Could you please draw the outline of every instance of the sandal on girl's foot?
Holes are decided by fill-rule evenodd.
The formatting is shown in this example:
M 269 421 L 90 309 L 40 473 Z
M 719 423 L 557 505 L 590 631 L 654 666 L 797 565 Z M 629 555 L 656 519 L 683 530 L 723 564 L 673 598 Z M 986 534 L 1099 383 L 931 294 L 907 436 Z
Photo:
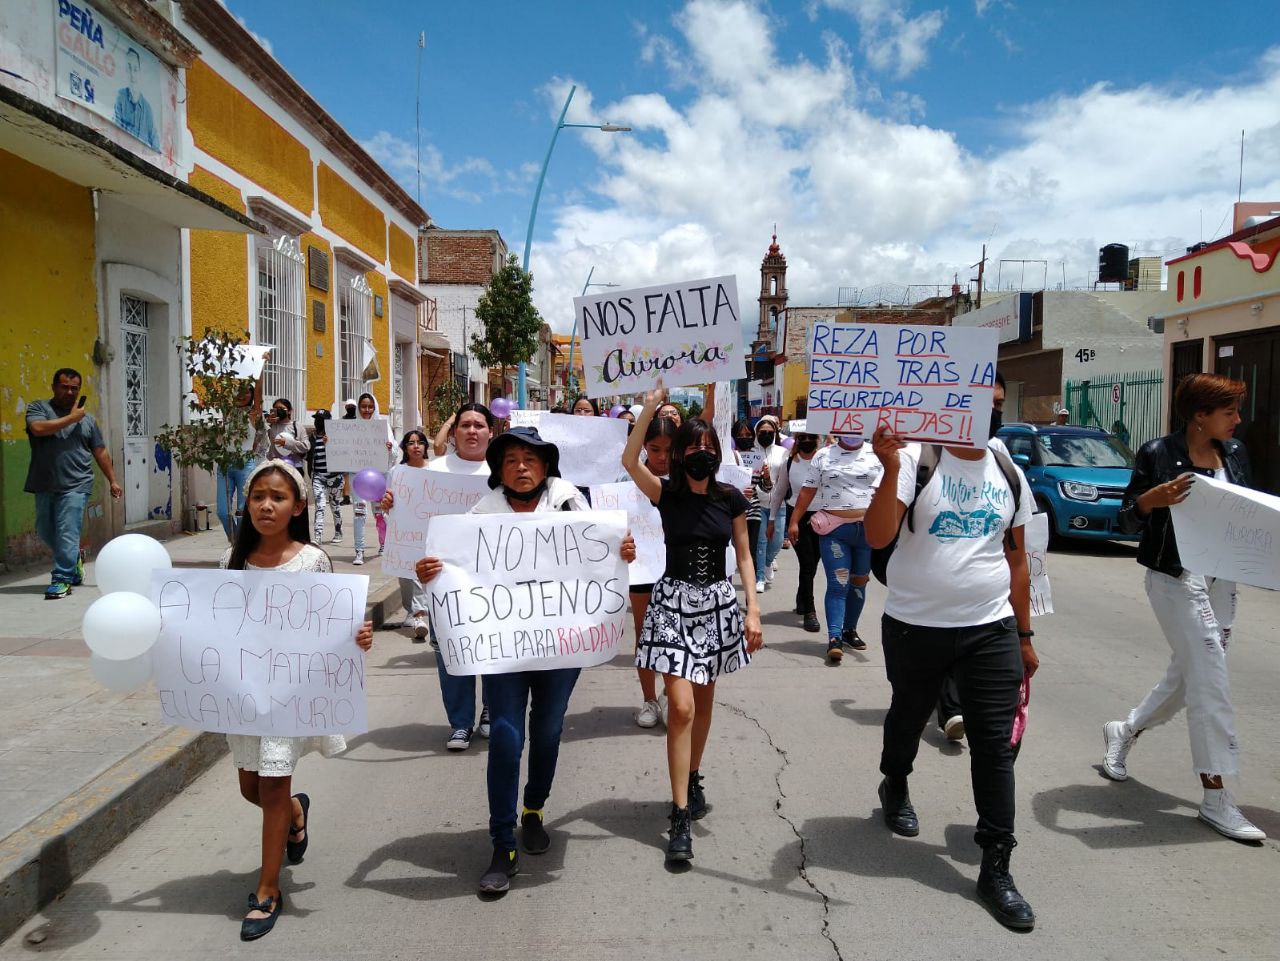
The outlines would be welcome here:
M 303 813 L 303 827 L 295 828 L 291 825 L 288 832 L 289 838 L 286 843 L 286 853 L 289 863 L 296 865 L 303 860 L 309 841 L 309 812 L 310 800 L 307 794 L 301 793 L 294 796 L 298 801 Z M 302 840 L 293 840 L 298 835 L 302 835 Z
M 263 937 L 272 930 L 279 916 L 283 903 L 282 894 L 278 892 L 274 897 L 258 902 L 254 893 L 248 894 L 248 912 L 258 911 L 268 915 L 264 918 L 253 918 L 245 917 L 242 921 L 240 936 L 242 941 L 251 941 Z

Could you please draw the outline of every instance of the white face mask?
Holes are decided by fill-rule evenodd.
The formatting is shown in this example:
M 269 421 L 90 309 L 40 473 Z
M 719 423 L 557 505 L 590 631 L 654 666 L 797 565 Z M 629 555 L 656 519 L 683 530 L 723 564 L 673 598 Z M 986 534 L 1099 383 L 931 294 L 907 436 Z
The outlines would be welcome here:
M 865 444 L 865 439 L 860 437 L 851 439 L 842 436 L 837 439 L 839 444 L 843 449 L 851 451 L 858 450 Z

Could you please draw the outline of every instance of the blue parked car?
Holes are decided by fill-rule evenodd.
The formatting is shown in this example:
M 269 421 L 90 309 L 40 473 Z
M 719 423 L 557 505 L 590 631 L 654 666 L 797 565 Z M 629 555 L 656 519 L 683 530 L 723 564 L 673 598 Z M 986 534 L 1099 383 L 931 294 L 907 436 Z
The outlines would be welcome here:
M 1138 540 L 1138 535 L 1123 534 L 1119 528 L 1117 515 L 1134 466 L 1134 454 L 1119 438 L 1099 428 L 1072 426 L 1038 426 L 1021 423 L 1009 423 L 996 433 L 1007 447 L 1013 459 L 1024 470 L 1034 495 L 1038 510 L 1048 514 L 1051 545 L 1063 538 Z

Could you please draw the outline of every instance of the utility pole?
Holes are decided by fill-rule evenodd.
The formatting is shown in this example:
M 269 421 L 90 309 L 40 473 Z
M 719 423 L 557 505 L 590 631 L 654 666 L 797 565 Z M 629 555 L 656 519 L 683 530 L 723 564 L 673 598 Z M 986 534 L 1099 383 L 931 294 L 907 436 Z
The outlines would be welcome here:
M 978 273 L 976 280 L 978 286 L 977 290 L 976 303 L 975 309 L 980 309 L 982 305 L 983 277 L 984 278 L 987 245 L 983 243 L 982 250 L 982 258 L 970 268 L 977 267 Z
M 420 206 L 422 201 L 421 166 L 420 158 L 421 152 L 421 135 L 420 112 L 421 90 L 421 74 L 423 53 L 425 46 L 425 31 L 419 33 L 418 44 L 416 92 L 415 105 L 416 165 L 417 188 L 416 199 Z

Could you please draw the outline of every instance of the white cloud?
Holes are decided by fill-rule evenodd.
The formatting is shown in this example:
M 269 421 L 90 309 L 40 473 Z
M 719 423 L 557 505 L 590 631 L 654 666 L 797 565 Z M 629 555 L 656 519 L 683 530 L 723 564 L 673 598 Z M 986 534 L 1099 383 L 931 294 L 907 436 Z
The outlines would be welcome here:
M 940 34 L 946 15 L 942 10 L 928 10 L 914 17 L 908 15 L 909 0 L 822 0 L 827 6 L 850 13 L 857 21 L 861 33 L 860 48 L 873 69 L 895 72 L 899 78 L 908 76 L 927 62 L 929 44 Z M 984 9 L 989 0 L 978 0 Z
M 511 176 L 501 177 L 490 162 L 482 158 L 469 157 L 455 164 L 448 164 L 436 145 L 424 144 L 421 153 L 421 162 L 424 202 L 434 193 L 442 193 L 453 198 L 479 203 L 485 196 L 513 186 Z M 415 144 L 386 131 L 380 131 L 361 144 L 377 162 L 400 181 L 411 194 L 416 192 L 418 159 Z M 524 177 L 513 178 L 522 186 Z
M 1260 60 L 1249 77 L 1204 89 L 1145 86 L 1129 89 L 1100 85 L 1026 106 L 1004 118 L 1010 146 L 979 155 L 962 147 L 952 130 L 916 121 L 919 104 L 893 110 L 894 99 L 859 81 L 847 51 L 833 43 L 824 64 L 780 57 L 763 11 L 731 0 L 692 0 L 678 18 L 678 57 L 692 66 L 692 95 L 677 102 L 656 91 L 601 104 L 580 84 L 570 117 L 630 123 L 635 134 L 581 133 L 600 165 L 596 180 L 575 185 L 577 200 L 561 207 L 545 195 L 538 224 L 552 232 L 532 247 L 536 299 L 545 317 L 562 330 L 571 323 L 571 303 L 593 265 L 596 279 L 634 286 L 729 273 L 737 275 L 744 316 L 753 328 L 761 260 L 774 222 L 788 263 L 791 304 L 833 303 L 840 286 L 864 287 L 884 283 L 949 285 L 955 273 L 964 284 L 988 237 L 992 274 L 1001 258 L 1050 260 L 1049 283 L 1083 287 L 1102 243 L 1127 242 L 1139 253 L 1171 255 L 1199 238 L 1200 211 L 1210 235 L 1235 198 L 1239 130 L 1247 128 L 1246 197 L 1280 198 L 1280 124 L 1273 119 L 1280 96 L 1280 48 Z M 560 78 L 543 88 L 547 110 L 557 116 L 570 80 Z

